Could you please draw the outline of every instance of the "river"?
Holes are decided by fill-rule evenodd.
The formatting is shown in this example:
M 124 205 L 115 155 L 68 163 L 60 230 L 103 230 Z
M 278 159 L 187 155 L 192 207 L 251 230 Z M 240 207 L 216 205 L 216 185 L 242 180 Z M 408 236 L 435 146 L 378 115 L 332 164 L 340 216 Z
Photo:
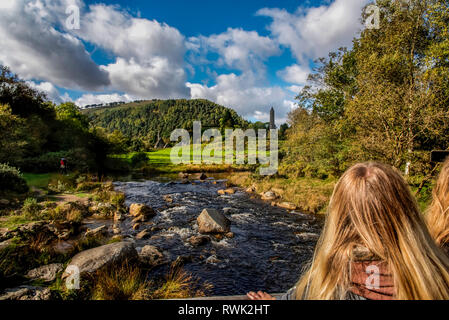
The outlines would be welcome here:
M 253 198 L 242 190 L 238 190 L 235 194 L 220 196 L 216 191 L 225 188 L 225 180 L 215 180 L 211 178 L 205 181 L 192 181 L 186 184 L 172 177 L 157 177 L 150 180 L 118 181 L 114 183 L 116 190 L 126 193 L 126 204 L 137 203 L 144 203 L 154 208 L 159 213 L 151 221 L 151 227 L 154 231 L 149 239 L 136 241 L 137 250 L 146 245 L 153 245 L 161 249 L 168 260 L 173 261 L 179 256 L 185 257 L 184 269 L 196 277 L 213 285 L 211 295 L 241 295 L 252 290 L 261 290 L 273 293 L 284 292 L 296 283 L 304 266 L 311 259 L 316 242 L 316 238 L 322 229 L 323 218 L 285 210 L 272 206 L 268 203 Z M 187 239 L 194 235 L 198 235 L 196 219 L 204 208 L 214 208 L 221 211 L 225 209 L 227 217 L 231 220 L 231 231 L 235 234 L 234 238 L 214 239 L 204 246 L 196 247 L 191 246 Z M 134 231 L 129 221 L 121 230 L 128 236 L 134 236 L 140 231 Z M 168 265 L 157 268 L 154 272 L 167 273 Z M 168 204 L 163 198 L 164 195 L 170 195 L 174 202 Z M 220 174 L 214 176 L 219 179 Z

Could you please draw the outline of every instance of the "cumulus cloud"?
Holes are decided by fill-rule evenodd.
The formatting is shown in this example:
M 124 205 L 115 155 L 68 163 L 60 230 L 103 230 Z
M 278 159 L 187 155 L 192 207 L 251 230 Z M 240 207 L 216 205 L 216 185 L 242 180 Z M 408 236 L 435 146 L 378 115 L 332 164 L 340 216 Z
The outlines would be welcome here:
M 264 68 L 263 62 L 270 57 L 281 54 L 279 46 L 274 40 L 268 37 L 261 36 L 255 31 L 247 31 L 240 29 L 229 28 L 226 32 L 209 36 L 193 37 L 189 39 L 189 48 L 195 51 L 203 54 L 203 58 L 208 52 L 215 52 L 219 54 L 219 59 L 215 62 L 220 66 L 225 66 L 244 71 L 250 70 L 254 71 Z M 202 61 L 211 62 L 204 59 Z
M 10 0 L 10 6 L 5 9 L 0 10 L 0 38 L 2 42 L 0 49 L 0 63 L 9 66 L 13 72 L 17 73 L 24 79 L 37 79 L 49 82 L 61 87 L 70 88 L 79 88 L 89 90 L 96 90 L 102 88 L 110 83 L 107 73 L 103 70 L 93 61 L 80 40 L 70 34 L 59 31 L 55 28 L 56 19 L 55 10 L 51 10 L 46 4 L 52 4 L 52 8 L 57 7 L 61 10 L 69 1 L 41 1 Z M 64 13 L 61 17 L 68 17 Z
M 287 82 L 299 85 L 302 85 L 306 83 L 309 75 L 311 72 L 309 68 L 305 68 L 296 64 L 285 68 L 285 69 L 278 72 L 277 75 Z
M 308 8 L 300 8 L 294 13 L 290 13 L 283 9 L 264 8 L 258 11 L 257 15 L 273 18 L 268 28 L 279 43 L 290 48 L 295 57 L 301 64 L 306 63 L 309 58 L 314 58 L 325 56 L 331 51 L 337 49 L 342 46 L 351 46 L 351 42 L 357 31 L 361 28 L 360 15 L 363 8 L 370 0 L 336 0 L 329 5 L 323 5 L 318 7 Z
M 141 98 L 171 98 L 188 97 L 189 91 L 185 84 L 186 80 L 184 57 L 186 48 L 184 36 L 176 29 L 156 21 L 132 17 L 131 15 L 115 6 L 100 5 L 90 5 L 89 10 L 83 17 L 81 21 L 82 27 L 77 33 L 80 38 L 93 44 L 113 54 L 116 58 L 115 62 L 101 68 L 109 74 L 113 88 Z
M 265 119 L 263 114 L 267 115 L 271 107 L 275 107 L 279 115 L 284 116 L 291 109 L 287 101 L 289 97 L 283 89 L 279 87 L 259 86 L 256 81 L 256 78 L 250 73 L 246 73 L 239 76 L 233 73 L 218 76 L 214 86 L 208 86 L 200 84 L 189 83 L 187 84 L 191 91 L 192 98 L 205 98 L 216 102 L 225 106 L 231 107 L 240 114 L 248 118 L 254 118 Z
M 39 91 L 44 93 L 47 97 L 47 99 L 57 104 L 64 103 L 62 102 L 72 101 L 72 100 L 68 94 L 61 95 L 59 91 L 52 83 L 46 82 L 36 83 L 33 81 L 26 81 L 27 84 L 32 88 Z
M 112 93 L 110 94 L 100 94 L 96 95 L 92 94 L 85 94 L 83 95 L 75 101 L 76 105 L 83 107 L 94 104 L 105 104 L 109 103 L 122 101 L 125 102 L 131 102 L 136 100 L 136 98 L 127 94 L 123 94 L 123 95 L 116 93 Z

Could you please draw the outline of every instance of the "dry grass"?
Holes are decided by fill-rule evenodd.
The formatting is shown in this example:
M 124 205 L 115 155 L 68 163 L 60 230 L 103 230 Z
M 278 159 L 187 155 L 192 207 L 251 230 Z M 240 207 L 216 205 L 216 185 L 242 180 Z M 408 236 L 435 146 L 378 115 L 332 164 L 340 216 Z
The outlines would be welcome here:
M 198 280 L 191 275 L 180 268 L 172 268 L 166 278 L 164 283 L 158 288 L 151 293 L 151 298 L 155 300 L 178 299 L 182 299 L 196 297 L 202 297 L 206 296 L 207 292 L 212 289 L 212 285 L 207 282 L 199 285 Z
M 299 211 L 316 214 L 321 214 L 325 212 L 333 190 L 335 186 L 336 180 L 324 180 L 308 178 L 289 179 L 280 177 L 272 178 L 267 177 L 263 178 L 257 178 L 249 173 L 234 173 L 229 177 L 229 181 L 231 184 L 243 187 L 256 186 L 256 193 L 260 193 L 272 190 L 281 196 L 282 201 L 290 202 L 299 207 Z
M 131 266 L 126 262 L 118 267 L 108 268 L 97 272 L 93 289 L 92 298 L 94 300 L 145 300 L 149 299 L 149 287 L 139 267 Z
M 207 283 L 200 285 L 198 281 L 191 275 L 179 268 L 171 268 L 170 272 L 163 281 L 146 281 L 147 278 L 138 265 L 132 265 L 127 262 L 118 266 L 114 266 L 98 271 L 92 279 L 93 284 L 91 296 L 92 300 L 147 300 L 170 299 L 180 299 L 205 296 L 212 286 Z

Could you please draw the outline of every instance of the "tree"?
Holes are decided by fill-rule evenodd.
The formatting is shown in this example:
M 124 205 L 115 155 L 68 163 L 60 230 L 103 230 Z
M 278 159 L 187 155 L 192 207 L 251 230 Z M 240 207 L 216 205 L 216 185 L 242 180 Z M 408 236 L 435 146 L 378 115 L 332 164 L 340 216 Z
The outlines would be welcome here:
M 358 141 L 354 148 L 362 158 L 384 161 L 404 170 L 405 174 L 409 174 L 413 163 L 419 164 L 422 159 L 423 146 L 429 138 L 429 132 L 441 132 L 441 125 L 448 129 L 448 108 L 435 95 L 435 86 L 427 75 L 426 56 L 431 45 L 429 21 L 426 16 L 428 6 L 432 1 L 415 0 L 410 2 L 408 10 L 404 11 L 393 2 L 387 1 L 376 1 L 382 12 L 381 29 L 363 31 L 360 40 L 354 43 L 358 71 L 357 80 L 358 92 L 348 103 L 346 114 L 351 124 L 356 128 Z M 415 170 L 420 171 L 424 168 L 416 166 Z
M 25 121 L 17 116 L 12 114 L 11 108 L 6 105 L 0 105 L 0 163 L 14 163 L 18 159 L 24 155 L 27 144 L 25 133 Z

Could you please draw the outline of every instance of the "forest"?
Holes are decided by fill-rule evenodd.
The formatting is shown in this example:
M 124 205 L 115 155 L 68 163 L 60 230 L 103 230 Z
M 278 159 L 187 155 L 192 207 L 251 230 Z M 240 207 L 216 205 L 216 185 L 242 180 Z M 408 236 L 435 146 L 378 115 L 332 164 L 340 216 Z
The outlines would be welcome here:
M 179 128 L 191 131 L 193 128 L 193 121 L 201 121 L 202 126 L 205 130 L 208 128 L 245 128 L 249 126 L 248 122 L 242 118 L 233 110 L 203 99 L 191 100 L 179 99 L 181 100 L 156 100 L 131 103 L 116 107 L 89 109 L 82 111 L 88 118 L 92 126 L 104 128 L 107 133 L 122 136 L 124 148 L 128 151 L 149 151 L 153 149 L 163 148 L 170 145 L 170 135 L 172 131 Z

